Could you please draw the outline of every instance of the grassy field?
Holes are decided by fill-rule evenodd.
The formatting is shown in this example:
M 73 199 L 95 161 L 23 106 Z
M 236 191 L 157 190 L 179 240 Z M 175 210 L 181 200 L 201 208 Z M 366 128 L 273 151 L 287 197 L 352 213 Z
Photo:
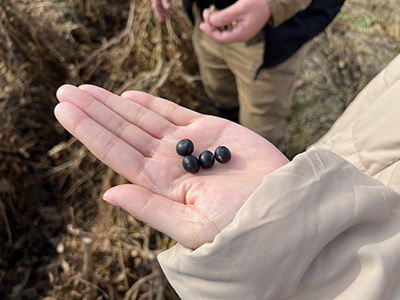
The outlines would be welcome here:
M 55 90 L 64 83 L 78 84 L 92 83 L 118 93 L 128 89 L 138 89 L 161 96 L 193 109 L 205 112 L 210 110 L 200 82 L 196 60 L 190 41 L 191 25 L 184 13 L 178 0 L 174 2 L 171 21 L 164 24 L 156 22 L 148 0 L 87 0 L 2 0 L 0 4 L 0 284 L 0 299 L 178 299 L 166 281 L 156 261 L 156 254 L 174 245 L 174 241 L 136 220 L 122 211 L 103 203 L 102 195 L 105 190 L 126 180 L 103 165 L 57 123 L 52 112 L 56 103 Z M 400 2 L 396 0 L 376 1 L 348 0 L 340 13 L 327 30 L 315 39 L 303 65 L 302 72 L 297 84 L 289 126 L 290 140 L 289 156 L 293 157 L 304 150 L 323 135 L 361 89 L 389 62 L 400 52 Z

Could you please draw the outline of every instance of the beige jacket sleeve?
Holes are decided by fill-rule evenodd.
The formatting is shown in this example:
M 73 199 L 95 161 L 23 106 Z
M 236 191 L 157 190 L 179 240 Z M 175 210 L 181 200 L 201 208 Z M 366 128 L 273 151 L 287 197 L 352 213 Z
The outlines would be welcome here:
M 283 299 L 309 300 L 314 299 L 360 299 L 365 300 L 400 299 L 400 195 L 364 173 L 342 158 L 329 150 L 321 148 L 312 148 L 272 174 L 266 176 L 263 182 L 240 209 L 235 218 L 215 239 L 213 243 L 206 244 L 193 251 L 178 245 L 158 255 L 159 261 L 168 279 L 182 299 L 238 300 Z
M 275 27 L 280 25 L 301 11 L 304 10 L 311 4 L 312 0 L 294 0 L 296 1 L 290 0 L 265 0 L 269 4 L 271 12 L 271 21 L 273 26 Z

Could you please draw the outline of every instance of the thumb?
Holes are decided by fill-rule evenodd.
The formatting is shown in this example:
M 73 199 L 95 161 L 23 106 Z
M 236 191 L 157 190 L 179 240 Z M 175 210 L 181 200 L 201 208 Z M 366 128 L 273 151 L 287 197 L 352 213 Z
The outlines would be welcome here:
M 237 19 L 240 13 L 240 10 L 238 10 L 238 6 L 237 3 L 236 3 L 222 10 L 217 11 L 209 15 L 209 23 L 214 26 L 217 27 L 221 27 L 229 24 Z
M 109 189 L 104 193 L 103 198 L 105 201 L 115 206 L 120 207 L 136 218 L 165 233 L 173 231 L 177 217 L 175 217 L 182 209 L 183 204 L 161 196 L 150 191 L 143 187 L 132 184 L 123 184 Z
M 169 236 L 186 247 L 194 249 L 200 245 L 199 241 L 194 240 L 191 232 L 187 230 L 188 227 L 185 220 L 189 220 L 193 219 L 193 209 L 184 204 L 156 194 L 145 188 L 134 184 L 124 184 L 112 188 L 106 191 L 103 196 L 104 200 L 112 205 L 120 207 L 136 218 L 142 221 L 157 230 Z

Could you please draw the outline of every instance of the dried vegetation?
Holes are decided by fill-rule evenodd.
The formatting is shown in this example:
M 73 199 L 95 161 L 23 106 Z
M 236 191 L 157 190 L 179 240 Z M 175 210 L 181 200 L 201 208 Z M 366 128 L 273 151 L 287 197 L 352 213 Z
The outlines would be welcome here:
M 55 90 L 63 83 L 79 84 L 93 83 L 118 93 L 128 89 L 137 89 L 156 94 L 202 112 L 212 112 L 200 84 L 196 62 L 190 42 L 191 26 L 177 0 L 173 8 L 171 21 L 164 24 L 158 23 L 153 16 L 149 0 L 87 0 L 1 0 L 0 5 L 0 287 L 0 299 L 35 299 L 43 297 L 47 299 L 178 299 L 166 281 L 156 261 L 156 254 L 174 245 L 173 241 L 118 209 L 103 203 L 101 196 L 106 189 L 126 181 L 103 165 L 57 123 L 52 112 L 56 103 Z M 292 156 L 301 151 L 325 132 L 361 88 L 400 51 L 400 17 L 398 0 L 376 1 L 348 0 L 342 12 L 326 32 L 316 39 L 304 64 L 304 71 L 298 83 L 290 125 Z
M 93 83 L 118 93 L 127 89 L 137 89 L 161 95 L 194 109 L 198 103 L 192 97 L 198 94 L 199 80 L 190 40 L 191 25 L 177 3 L 172 11 L 172 21 L 162 25 L 153 16 L 149 1 L 113 1 L 99 0 L 84 1 L 2 0 L 0 4 L 0 195 L 1 236 L 0 251 L 0 298 L 33 299 L 43 296 L 58 299 L 178 299 L 166 282 L 155 259 L 158 252 L 169 248 L 173 241 L 134 219 L 120 210 L 103 203 L 101 196 L 107 188 L 126 181 L 103 165 L 57 124 L 52 112 L 56 103 L 55 90 L 63 83 L 79 84 Z
M 290 138 L 289 155 L 292 157 L 316 141 L 325 133 L 364 86 L 400 52 L 400 0 L 377 1 L 347 0 L 339 14 L 325 32 L 319 35 L 313 42 L 309 53 L 303 65 L 303 70 L 295 93 L 289 127 Z

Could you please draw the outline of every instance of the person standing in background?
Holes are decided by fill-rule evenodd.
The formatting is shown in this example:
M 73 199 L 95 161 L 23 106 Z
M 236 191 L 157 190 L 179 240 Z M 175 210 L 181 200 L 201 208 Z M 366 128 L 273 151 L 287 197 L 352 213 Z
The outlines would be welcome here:
M 192 40 L 198 60 L 202 82 L 208 96 L 214 103 L 221 117 L 237 122 L 254 131 L 270 141 L 285 154 L 288 141 L 287 132 L 287 120 L 289 116 L 295 81 L 299 73 L 301 65 L 309 47 L 309 41 L 326 28 L 340 10 L 344 0 L 223 0 L 184 0 L 184 6 L 194 26 Z M 163 22 L 169 18 L 170 0 L 152 0 L 152 7 L 158 19 Z M 216 8 L 214 12 L 210 9 L 211 5 Z

